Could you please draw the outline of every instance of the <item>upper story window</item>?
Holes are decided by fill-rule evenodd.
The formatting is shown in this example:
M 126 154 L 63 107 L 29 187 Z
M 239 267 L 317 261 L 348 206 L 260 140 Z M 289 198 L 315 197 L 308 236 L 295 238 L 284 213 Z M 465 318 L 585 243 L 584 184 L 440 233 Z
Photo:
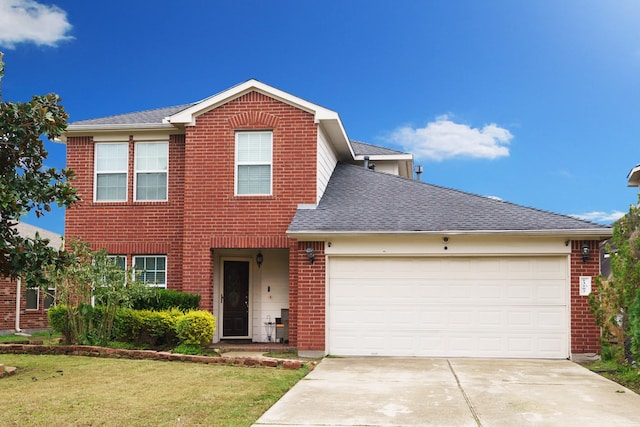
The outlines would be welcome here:
M 167 201 L 168 165 L 168 142 L 142 142 L 135 145 L 135 201 Z
M 272 191 L 272 141 L 273 133 L 270 131 L 261 131 L 259 132 L 236 132 L 236 139 L 235 161 L 236 165 L 236 195 L 271 195 Z
M 97 143 L 95 146 L 95 177 L 94 181 L 95 189 L 95 201 L 127 201 L 127 177 L 128 155 L 128 143 Z

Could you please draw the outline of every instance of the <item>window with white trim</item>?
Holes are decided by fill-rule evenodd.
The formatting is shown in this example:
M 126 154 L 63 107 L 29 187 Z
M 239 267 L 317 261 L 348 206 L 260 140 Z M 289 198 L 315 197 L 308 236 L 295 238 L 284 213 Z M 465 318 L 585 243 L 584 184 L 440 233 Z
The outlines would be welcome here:
M 55 298 L 56 288 L 49 288 L 42 291 L 37 287 L 26 288 L 26 310 L 39 310 L 40 308 L 41 294 L 43 298 L 44 311 L 55 305 Z
M 107 255 L 107 259 L 122 270 L 125 271 L 126 269 L 126 256 L 120 255 Z
M 236 133 L 236 144 L 235 157 L 236 171 L 235 175 L 236 187 L 236 195 L 272 195 L 272 147 L 273 133 L 270 131 L 245 131 Z
M 26 288 L 26 310 L 39 310 L 39 293 L 40 289 L 36 287 Z
M 165 256 L 133 256 L 133 264 L 135 279 L 150 286 L 166 288 L 166 277 L 167 269 L 166 271 L 167 257 Z
M 141 142 L 135 144 L 135 201 L 167 201 L 168 168 L 168 142 Z
M 55 306 L 56 288 L 48 288 L 48 289 L 44 291 L 44 309 L 47 310 L 50 308 Z
M 95 143 L 95 160 L 94 201 L 127 201 L 127 180 L 128 158 L 128 143 Z

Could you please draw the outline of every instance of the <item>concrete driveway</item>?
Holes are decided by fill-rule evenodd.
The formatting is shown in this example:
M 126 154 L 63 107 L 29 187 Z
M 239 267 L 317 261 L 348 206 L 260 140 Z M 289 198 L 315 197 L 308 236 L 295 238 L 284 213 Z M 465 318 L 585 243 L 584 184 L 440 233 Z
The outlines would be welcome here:
M 329 358 L 323 360 L 309 375 L 295 386 L 253 425 L 261 427 L 276 426 L 526 426 L 640 426 L 640 396 L 569 361 L 482 359 L 362 358 Z

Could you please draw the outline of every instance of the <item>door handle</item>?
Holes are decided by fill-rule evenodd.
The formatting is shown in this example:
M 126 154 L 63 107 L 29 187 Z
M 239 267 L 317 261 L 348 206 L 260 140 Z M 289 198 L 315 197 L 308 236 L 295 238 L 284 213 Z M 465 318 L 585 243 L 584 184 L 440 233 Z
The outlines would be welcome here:
M 220 297 L 221 302 L 224 302 L 224 296 L 222 293 Z

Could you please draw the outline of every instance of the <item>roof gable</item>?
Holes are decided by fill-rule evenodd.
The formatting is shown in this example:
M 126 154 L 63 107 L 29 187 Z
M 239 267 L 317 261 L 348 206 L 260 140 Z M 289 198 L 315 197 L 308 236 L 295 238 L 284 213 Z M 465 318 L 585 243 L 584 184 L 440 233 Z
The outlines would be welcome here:
M 610 236 L 611 228 L 572 217 L 536 209 L 392 175 L 377 172 L 351 165 L 339 164 L 334 171 L 322 199 L 315 209 L 298 209 L 288 229 L 290 235 L 330 232 L 355 233 L 404 233 L 427 232 L 469 233 L 547 233 L 563 231 L 570 235 Z

